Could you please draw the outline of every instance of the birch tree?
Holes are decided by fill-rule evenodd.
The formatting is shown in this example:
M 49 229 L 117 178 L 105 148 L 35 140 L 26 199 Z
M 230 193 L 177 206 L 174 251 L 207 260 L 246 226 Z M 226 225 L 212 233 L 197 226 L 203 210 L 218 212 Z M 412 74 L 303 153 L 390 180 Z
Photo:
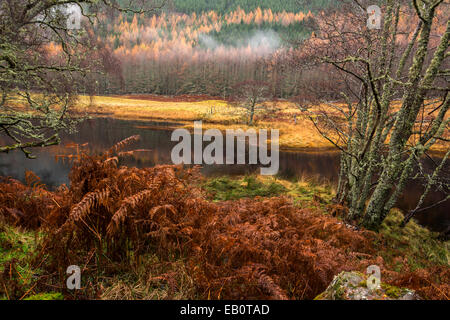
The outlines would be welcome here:
M 421 209 L 425 198 L 433 187 L 445 193 L 444 201 L 448 200 L 449 183 L 439 179 L 449 157 L 448 138 L 448 119 L 447 114 L 450 104 L 448 80 L 450 75 L 449 66 L 449 40 L 450 36 L 449 5 L 447 1 L 439 0 L 377 1 L 382 11 L 380 29 L 369 29 L 367 8 L 376 1 L 347 1 L 342 11 L 324 13 L 318 18 L 313 38 L 303 46 L 314 56 L 311 65 L 327 65 L 340 73 L 345 88 L 341 89 L 339 102 L 322 101 L 328 111 L 315 111 L 302 105 L 302 109 L 313 122 L 321 134 L 340 150 L 342 155 L 337 200 L 349 206 L 348 220 L 372 229 L 377 229 L 405 190 L 410 179 L 421 175 L 425 183 L 425 191 L 416 208 L 406 216 L 405 223 Z M 421 158 L 430 157 L 430 151 L 438 142 L 441 146 L 442 160 L 431 174 L 421 171 Z M 331 116 L 329 110 L 340 115 L 339 120 Z

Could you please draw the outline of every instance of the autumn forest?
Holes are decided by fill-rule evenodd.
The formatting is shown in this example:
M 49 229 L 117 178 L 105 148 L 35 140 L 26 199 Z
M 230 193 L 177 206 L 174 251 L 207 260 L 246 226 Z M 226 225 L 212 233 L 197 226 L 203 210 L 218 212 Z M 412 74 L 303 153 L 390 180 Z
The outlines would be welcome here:
M 449 132 L 450 2 L 446 0 L 259 0 L 0 0 L 0 304 L 13 300 L 152 300 L 170 318 L 193 316 L 219 318 L 223 315 L 282 317 L 281 312 L 300 309 L 300 300 L 450 300 L 450 199 Z M 288 301 L 282 309 L 271 303 L 274 299 Z

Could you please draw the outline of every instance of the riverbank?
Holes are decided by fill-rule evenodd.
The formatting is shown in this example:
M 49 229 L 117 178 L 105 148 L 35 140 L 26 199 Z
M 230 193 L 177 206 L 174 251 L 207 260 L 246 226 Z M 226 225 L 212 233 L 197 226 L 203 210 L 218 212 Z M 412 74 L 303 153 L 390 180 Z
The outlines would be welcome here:
M 221 130 L 232 129 L 241 129 L 246 130 L 250 128 L 246 123 L 246 110 L 229 106 L 227 102 L 222 100 L 209 100 L 201 99 L 197 101 L 180 101 L 179 99 L 153 100 L 139 96 L 134 100 L 131 95 L 126 97 L 94 97 L 92 101 L 89 97 L 80 97 L 77 110 L 98 117 L 112 117 L 117 119 L 130 120 L 171 121 L 179 123 L 182 127 L 192 130 L 194 121 L 203 121 L 203 126 L 205 130 L 212 128 Z M 256 115 L 256 125 L 251 128 L 260 129 L 278 129 L 280 133 L 280 149 L 285 150 L 307 149 L 322 150 L 331 150 L 333 146 L 319 135 L 310 121 L 301 115 L 300 111 L 291 103 L 283 101 L 275 103 L 268 104 L 266 111 L 259 111 Z
M 83 234 L 84 240 L 79 243 L 75 234 L 71 263 L 83 262 L 82 290 L 73 292 L 64 289 L 65 278 L 59 279 L 51 273 L 61 267 L 60 244 L 55 242 L 59 234 L 63 239 L 72 232 L 69 225 L 52 234 L 55 229 L 26 227 L 5 221 L 5 212 L 0 212 L 0 264 L 0 299 L 234 299 L 239 298 L 268 299 L 312 299 L 322 292 L 336 275 L 344 270 L 364 272 L 368 265 L 377 264 L 382 270 L 382 281 L 391 285 L 415 290 L 424 299 L 450 299 L 449 242 L 438 241 L 437 236 L 412 221 L 404 228 L 399 227 L 402 215 L 397 209 L 391 212 L 378 233 L 355 229 L 341 221 L 342 209 L 332 205 L 333 189 L 310 181 L 293 181 L 257 176 L 236 177 L 196 178 L 184 186 L 161 185 L 164 192 L 151 195 L 154 202 L 161 198 L 174 204 L 166 204 L 151 212 L 152 234 L 135 234 L 139 239 L 129 237 L 133 244 L 147 243 L 146 251 L 134 256 L 132 246 L 126 259 L 116 260 L 107 243 L 100 252 L 94 248 L 95 240 L 106 236 L 88 215 L 102 215 L 102 207 L 92 207 L 90 214 L 81 211 L 84 223 L 73 229 Z M 56 219 L 60 225 L 66 219 L 55 212 L 71 208 L 59 193 L 52 194 L 53 200 L 49 199 L 49 194 L 38 184 L 31 188 L 16 186 L 14 197 L 21 198 L 19 189 L 27 195 L 31 192 L 38 211 L 54 202 L 63 207 L 45 215 L 48 221 Z M 152 171 L 141 171 L 146 175 L 155 173 L 159 178 L 186 183 L 175 171 L 175 179 L 169 165 Z M 109 178 L 122 183 L 139 179 L 136 168 Z M 186 212 L 178 211 L 177 200 L 186 192 L 197 197 L 187 202 Z M 141 194 L 140 198 L 134 197 L 136 211 L 146 211 Z M 14 195 L 9 191 L 0 195 L 0 204 Z M 167 193 L 166 188 L 177 188 L 179 193 L 176 197 Z M 16 200 L 18 208 L 9 208 L 30 215 Z M 211 267 L 219 273 L 215 276 L 209 273 Z M 395 292 L 391 292 L 386 298 L 395 298 Z M 85 199 L 83 206 L 85 211 L 89 204 Z M 135 217 L 129 215 L 126 219 L 137 219 L 140 213 Z M 196 224 L 197 219 L 202 219 L 202 225 Z M 251 268 L 263 268 L 258 272 Z M 21 202 L 25 207 L 31 203 Z M 65 198 L 68 191 L 62 190 Z M 125 219 L 122 228 L 127 228 Z M 188 211 L 195 217 L 189 218 Z
M 251 127 L 246 125 L 247 119 L 246 110 L 230 106 L 226 101 L 203 96 L 195 97 L 157 97 L 149 95 L 139 95 L 135 96 L 96 96 L 92 98 L 85 96 L 81 96 L 77 105 L 77 111 L 82 112 L 94 117 L 109 117 L 126 120 L 138 120 L 172 122 L 193 131 L 194 121 L 203 121 L 204 130 L 212 128 L 221 130 L 232 129 L 278 129 L 280 133 L 280 149 L 285 151 L 294 150 L 328 151 L 336 149 L 330 142 L 320 135 L 312 122 L 294 103 L 287 101 L 276 101 L 266 103 L 265 108 L 256 112 L 255 119 L 255 125 Z M 439 154 L 446 151 L 449 147 L 443 142 L 439 142 L 433 147 L 432 152 Z M 309 111 L 318 112 L 325 106 L 319 106 Z M 335 111 L 332 116 L 341 116 Z M 429 108 L 434 107 L 430 104 Z

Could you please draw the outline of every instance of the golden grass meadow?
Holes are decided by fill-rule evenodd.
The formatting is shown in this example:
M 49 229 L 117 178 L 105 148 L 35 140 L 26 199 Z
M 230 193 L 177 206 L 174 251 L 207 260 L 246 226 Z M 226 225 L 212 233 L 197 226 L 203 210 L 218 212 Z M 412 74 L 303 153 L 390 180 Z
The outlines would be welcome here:
M 193 129 L 195 121 L 202 120 L 204 130 L 212 128 L 221 130 L 232 129 L 241 129 L 246 130 L 250 128 L 246 123 L 246 110 L 232 106 L 227 101 L 204 98 L 197 101 L 179 101 L 183 99 L 168 97 L 140 96 L 128 96 L 81 96 L 75 106 L 77 111 L 96 117 L 109 117 L 126 120 L 148 120 L 181 123 L 186 129 Z M 333 150 L 334 146 L 320 134 L 307 114 L 301 111 L 298 105 L 290 101 L 280 100 L 263 103 L 263 107 L 256 112 L 256 124 L 251 128 L 262 129 L 278 129 L 280 136 L 279 146 L 281 150 L 308 150 L 312 151 Z M 326 105 L 309 107 L 309 112 L 317 114 L 324 112 L 330 113 L 330 108 Z M 437 142 L 431 150 L 436 153 L 441 153 L 446 151 L 448 147 L 445 142 Z M 426 109 L 433 110 L 436 104 L 431 101 Z M 334 110 L 336 116 L 341 116 Z M 345 106 L 341 107 L 345 110 Z

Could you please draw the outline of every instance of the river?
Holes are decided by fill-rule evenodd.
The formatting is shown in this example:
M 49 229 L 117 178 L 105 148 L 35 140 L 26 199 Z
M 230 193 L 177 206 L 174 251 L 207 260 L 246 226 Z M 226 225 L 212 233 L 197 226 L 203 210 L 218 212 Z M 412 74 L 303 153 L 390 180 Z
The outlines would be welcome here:
M 37 174 L 48 186 L 55 187 L 68 182 L 68 176 L 70 169 L 70 163 L 56 159 L 56 155 L 73 153 L 74 149 L 68 149 L 64 145 L 73 144 L 88 144 L 90 151 L 99 153 L 109 148 L 116 143 L 132 135 L 141 135 L 141 140 L 133 145 L 133 149 L 150 149 L 151 151 L 141 153 L 135 158 L 127 158 L 122 163 L 128 166 L 146 167 L 161 164 L 171 164 L 171 151 L 176 142 L 171 142 L 171 133 L 177 123 L 167 123 L 120 120 L 105 118 L 88 119 L 81 125 L 78 133 L 62 136 L 62 145 L 48 148 L 34 150 L 34 154 L 39 158 L 34 160 L 26 159 L 22 153 L 17 151 L 9 154 L 0 154 L 0 176 L 10 176 L 16 179 L 24 180 L 26 170 L 30 170 Z M 290 179 L 301 177 L 327 183 L 336 184 L 339 165 L 339 153 L 327 151 L 319 152 L 293 151 L 285 152 L 281 151 L 279 177 Z M 450 200 L 415 216 L 420 223 L 436 231 L 442 231 L 450 225 Z M 259 172 L 257 165 L 211 165 L 202 167 L 203 174 L 209 176 L 250 174 Z M 405 211 L 414 208 L 420 196 L 422 188 L 419 183 L 412 181 L 398 203 L 398 207 Z M 444 197 L 438 192 L 433 192 L 426 201 L 425 206 L 440 200 Z M 424 167 L 431 167 L 431 161 L 424 161 Z

